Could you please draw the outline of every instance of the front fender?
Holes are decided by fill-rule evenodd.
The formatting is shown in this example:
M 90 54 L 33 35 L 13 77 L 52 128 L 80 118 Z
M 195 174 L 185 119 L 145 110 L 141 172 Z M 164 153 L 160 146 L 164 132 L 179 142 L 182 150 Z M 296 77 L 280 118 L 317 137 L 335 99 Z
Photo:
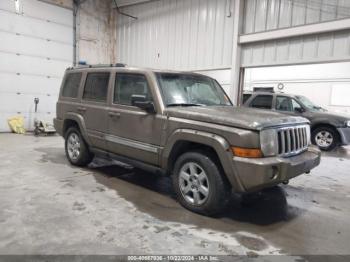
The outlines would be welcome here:
M 178 129 L 169 137 L 165 147 L 164 147 L 161 158 L 161 167 L 166 170 L 168 167 L 168 161 L 172 150 L 176 142 L 181 141 L 192 142 L 205 145 L 210 147 L 214 149 L 218 156 L 225 173 L 232 186 L 235 191 L 240 192 L 244 189 L 237 175 L 235 168 L 232 163 L 232 158 L 233 156 L 231 151 L 230 146 L 226 139 L 218 135 L 206 132 L 193 130 L 189 129 Z
M 335 127 L 335 128 L 342 127 L 343 123 L 334 119 L 331 119 L 323 117 L 321 118 L 316 118 L 311 120 L 311 128 L 313 128 L 320 125 L 327 125 Z

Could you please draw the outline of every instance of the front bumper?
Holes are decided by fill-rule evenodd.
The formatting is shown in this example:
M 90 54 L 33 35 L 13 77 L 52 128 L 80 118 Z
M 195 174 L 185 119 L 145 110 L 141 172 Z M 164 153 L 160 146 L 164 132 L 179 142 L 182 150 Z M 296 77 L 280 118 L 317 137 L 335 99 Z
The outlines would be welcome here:
M 308 172 L 319 164 L 321 154 L 319 149 L 311 145 L 308 150 L 296 156 L 286 158 L 278 157 L 273 157 L 253 159 L 237 157 L 233 157 L 233 161 L 236 168 L 238 176 L 246 192 L 256 191 L 268 187 L 274 186 L 304 173 Z
M 344 127 L 346 128 L 337 128 L 338 131 L 340 135 L 341 140 L 341 144 L 344 145 L 349 145 L 350 143 L 350 128 L 348 127 Z

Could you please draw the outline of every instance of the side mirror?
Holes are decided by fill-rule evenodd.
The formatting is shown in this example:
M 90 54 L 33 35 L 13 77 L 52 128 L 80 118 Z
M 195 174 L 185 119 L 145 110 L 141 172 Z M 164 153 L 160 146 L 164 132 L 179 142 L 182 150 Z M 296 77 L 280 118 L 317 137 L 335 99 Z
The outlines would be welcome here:
M 132 105 L 137 107 L 150 113 L 155 113 L 155 110 L 153 102 L 148 100 L 147 99 L 145 95 L 132 95 L 131 98 L 131 103 Z
M 301 107 L 297 107 L 293 110 L 296 112 L 299 113 L 303 113 L 306 111 Z

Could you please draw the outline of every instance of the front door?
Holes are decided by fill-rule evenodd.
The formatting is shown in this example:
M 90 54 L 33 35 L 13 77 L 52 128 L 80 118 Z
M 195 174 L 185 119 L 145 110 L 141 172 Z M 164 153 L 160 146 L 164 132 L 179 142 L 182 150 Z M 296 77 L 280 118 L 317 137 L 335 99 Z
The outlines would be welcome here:
M 102 149 L 106 149 L 106 143 L 104 137 L 107 131 L 107 98 L 110 75 L 110 72 L 88 72 L 87 75 L 84 87 L 81 106 L 80 105 L 77 109 L 84 119 L 85 124 L 88 137 L 93 146 Z
M 132 105 L 132 95 L 141 95 L 146 97 L 148 101 L 153 101 L 153 95 L 151 94 L 149 82 L 145 74 L 139 73 L 120 73 L 116 72 L 114 87 L 111 106 L 108 111 L 108 134 L 106 138 L 108 146 L 108 150 L 113 153 L 125 156 L 152 164 L 157 165 L 158 161 L 160 147 L 161 129 L 163 119 L 160 114 L 147 112 L 137 107 Z

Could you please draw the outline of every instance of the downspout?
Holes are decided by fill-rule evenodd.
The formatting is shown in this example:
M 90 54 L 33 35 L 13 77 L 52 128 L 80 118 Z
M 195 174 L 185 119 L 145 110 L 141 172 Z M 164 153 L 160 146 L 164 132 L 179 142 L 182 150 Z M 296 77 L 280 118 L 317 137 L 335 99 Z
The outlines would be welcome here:
M 80 1 L 78 0 L 73 0 L 73 66 L 76 66 L 77 64 L 77 15 L 80 3 Z

